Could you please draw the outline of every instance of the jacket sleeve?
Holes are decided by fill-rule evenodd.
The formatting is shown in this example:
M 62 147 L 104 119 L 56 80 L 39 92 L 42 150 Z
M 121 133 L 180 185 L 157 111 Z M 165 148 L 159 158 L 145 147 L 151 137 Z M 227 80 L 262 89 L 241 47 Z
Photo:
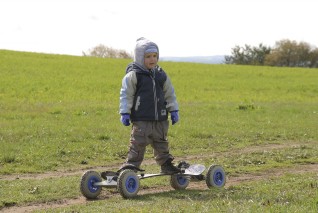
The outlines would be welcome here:
M 165 100 L 167 102 L 167 106 L 166 106 L 169 112 L 177 110 L 179 110 L 178 104 L 176 99 L 176 95 L 172 84 L 169 77 L 167 75 L 167 78 L 164 84 L 163 88 Z
M 136 91 L 136 86 L 137 82 L 136 73 L 132 71 L 128 73 L 127 73 L 122 80 L 122 86 L 120 92 L 120 101 L 119 112 L 120 114 L 125 113 L 131 113 L 131 109 L 133 105 L 134 96 Z

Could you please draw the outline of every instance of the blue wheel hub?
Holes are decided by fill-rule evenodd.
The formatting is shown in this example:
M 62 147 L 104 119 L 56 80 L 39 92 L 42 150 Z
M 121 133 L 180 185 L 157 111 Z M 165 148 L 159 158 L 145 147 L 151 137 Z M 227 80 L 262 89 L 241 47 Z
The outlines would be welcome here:
M 129 193 L 133 193 L 137 190 L 138 186 L 138 183 L 134 176 L 129 176 L 126 180 L 125 184 L 126 188 Z
M 187 183 L 187 179 L 185 177 L 181 176 L 177 176 L 177 180 L 180 185 L 185 185 Z
M 96 177 L 93 176 L 89 178 L 88 183 L 88 187 L 89 191 L 93 193 L 97 192 L 98 188 L 98 186 L 93 185 L 97 182 L 99 182 L 99 179 Z
M 224 182 L 224 175 L 222 170 L 218 169 L 218 171 L 217 169 L 213 175 L 213 179 L 214 183 L 218 186 L 221 186 Z

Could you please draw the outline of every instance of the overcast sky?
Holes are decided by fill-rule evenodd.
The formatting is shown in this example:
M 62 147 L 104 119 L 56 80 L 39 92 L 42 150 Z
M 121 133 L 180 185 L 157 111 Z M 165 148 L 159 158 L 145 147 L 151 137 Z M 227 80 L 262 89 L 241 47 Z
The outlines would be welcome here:
M 155 0 L 21 0 L 0 0 L 0 49 L 75 55 L 82 55 L 82 52 L 101 44 L 118 49 L 123 49 L 132 53 L 137 37 L 145 37 L 157 43 L 160 50 L 160 56 L 195 56 L 230 55 L 232 48 L 236 45 L 242 46 L 246 44 L 255 46 L 261 43 L 268 46 L 274 46 L 276 41 L 287 39 L 306 42 L 317 47 L 318 43 L 318 29 L 317 25 L 318 15 L 318 0 Z

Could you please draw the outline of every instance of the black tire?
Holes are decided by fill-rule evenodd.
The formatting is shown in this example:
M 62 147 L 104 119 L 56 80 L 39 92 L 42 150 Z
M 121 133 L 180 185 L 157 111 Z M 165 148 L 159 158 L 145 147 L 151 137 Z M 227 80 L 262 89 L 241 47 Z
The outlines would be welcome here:
M 136 196 L 139 190 L 140 183 L 139 178 L 135 172 L 131 170 L 125 170 L 121 172 L 118 178 L 117 184 L 117 188 L 119 192 L 123 198 L 132 198 Z
M 206 183 L 209 188 L 221 188 L 225 185 L 226 181 L 226 175 L 224 170 L 223 167 L 222 167 L 218 165 L 211 165 L 208 170 L 207 172 L 206 179 Z
M 81 179 L 80 188 L 82 195 L 86 197 L 88 199 L 94 199 L 100 194 L 102 187 L 100 186 L 95 186 L 94 184 L 98 182 L 102 182 L 102 178 L 101 178 L 100 174 L 94 171 L 88 171 L 84 173 Z
M 178 175 L 179 174 L 175 175 L 171 175 L 170 182 L 171 186 L 176 190 L 181 190 L 186 189 L 189 184 L 190 180 L 190 177 L 188 176 Z

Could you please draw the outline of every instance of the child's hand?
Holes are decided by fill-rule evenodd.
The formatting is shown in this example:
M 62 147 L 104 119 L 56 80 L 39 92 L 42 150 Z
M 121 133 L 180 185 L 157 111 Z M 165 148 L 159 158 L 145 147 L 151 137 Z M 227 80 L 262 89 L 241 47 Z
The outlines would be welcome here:
M 124 124 L 122 125 L 129 126 L 130 124 L 130 114 L 126 113 L 122 113 L 124 114 L 121 114 L 121 122 Z
M 172 125 L 173 125 L 179 121 L 179 118 L 178 111 L 172 111 L 170 112 L 171 116 Z

